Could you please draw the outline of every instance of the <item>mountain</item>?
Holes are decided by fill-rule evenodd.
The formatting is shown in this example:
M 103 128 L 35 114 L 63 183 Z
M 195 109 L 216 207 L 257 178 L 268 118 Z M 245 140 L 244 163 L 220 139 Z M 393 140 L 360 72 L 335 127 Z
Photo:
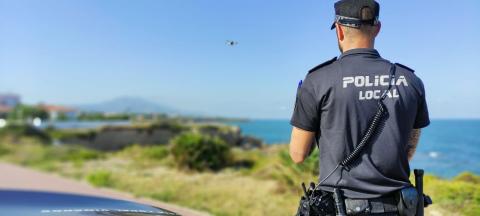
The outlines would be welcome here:
M 168 106 L 162 105 L 156 103 L 143 98 L 137 97 L 121 97 L 103 102 L 92 104 L 88 104 L 73 106 L 81 111 L 90 112 L 99 112 L 122 113 L 156 113 L 177 114 L 181 112 L 174 108 Z

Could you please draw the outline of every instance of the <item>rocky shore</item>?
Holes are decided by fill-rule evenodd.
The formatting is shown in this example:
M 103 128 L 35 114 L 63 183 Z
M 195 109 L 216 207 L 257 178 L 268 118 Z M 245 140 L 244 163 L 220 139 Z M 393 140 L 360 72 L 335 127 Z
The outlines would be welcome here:
M 55 143 L 80 145 L 97 150 L 106 151 L 116 151 L 134 145 L 150 146 L 151 145 L 168 145 L 172 139 L 181 134 L 187 132 L 197 132 L 201 134 L 220 138 L 230 145 L 246 149 L 258 148 L 264 145 L 263 141 L 257 138 L 243 135 L 238 127 L 221 124 L 211 123 L 206 124 L 196 123 L 181 124 L 181 123 L 165 121 L 161 122 L 145 124 L 134 124 L 126 126 L 108 126 L 95 129 L 69 129 L 59 130 L 51 128 L 46 130 L 52 137 Z

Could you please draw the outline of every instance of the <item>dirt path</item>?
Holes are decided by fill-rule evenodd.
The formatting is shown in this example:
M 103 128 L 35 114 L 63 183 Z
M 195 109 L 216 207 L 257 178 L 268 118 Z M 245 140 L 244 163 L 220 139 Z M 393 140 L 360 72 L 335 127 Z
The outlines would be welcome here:
M 125 200 L 137 202 L 158 207 L 172 211 L 185 216 L 206 216 L 207 214 L 191 210 L 178 206 L 148 199 L 142 198 L 137 198 L 130 194 L 109 189 L 101 188 L 96 188 L 84 182 L 80 182 L 64 178 L 57 175 L 45 173 L 14 165 L 0 162 L 0 189 L 11 189 L 34 190 L 57 192 L 62 192 L 79 194 L 90 195 L 105 197 Z

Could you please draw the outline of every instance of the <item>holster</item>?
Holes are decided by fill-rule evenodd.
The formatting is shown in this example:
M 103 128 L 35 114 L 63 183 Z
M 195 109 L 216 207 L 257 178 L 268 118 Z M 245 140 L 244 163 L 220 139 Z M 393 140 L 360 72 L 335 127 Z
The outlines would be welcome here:
M 416 215 L 419 198 L 417 190 L 415 187 L 407 187 L 402 189 L 397 193 L 397 196 L 398 202 L 397 206 L 400 216 L 414 216 Z

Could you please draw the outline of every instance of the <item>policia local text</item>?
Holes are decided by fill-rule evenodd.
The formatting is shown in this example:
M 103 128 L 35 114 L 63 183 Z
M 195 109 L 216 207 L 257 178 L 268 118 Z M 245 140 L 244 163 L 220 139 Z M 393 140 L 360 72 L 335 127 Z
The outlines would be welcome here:
M 388 86 L 390 78 L 389 75 L 377 75 L 372 78 L 371 76 L 354 76 L 343 77 L 343 88 L 346 88 L 354 86 L 358 88 L 367 87 Z M 363 91 L 359 91 L 359 100 L 365 100 L 378 99 L 381 97 L 383 90 L 365 90 Z M 400 76 L 391 80 L 391 86 L 403 86 L 408 87 L 408 82 L 404 76 Z M 395 88 L 387 92 L 387 97 L 392 98 L 398 98 L 399 96 L 398 92 L 396 88 Z

